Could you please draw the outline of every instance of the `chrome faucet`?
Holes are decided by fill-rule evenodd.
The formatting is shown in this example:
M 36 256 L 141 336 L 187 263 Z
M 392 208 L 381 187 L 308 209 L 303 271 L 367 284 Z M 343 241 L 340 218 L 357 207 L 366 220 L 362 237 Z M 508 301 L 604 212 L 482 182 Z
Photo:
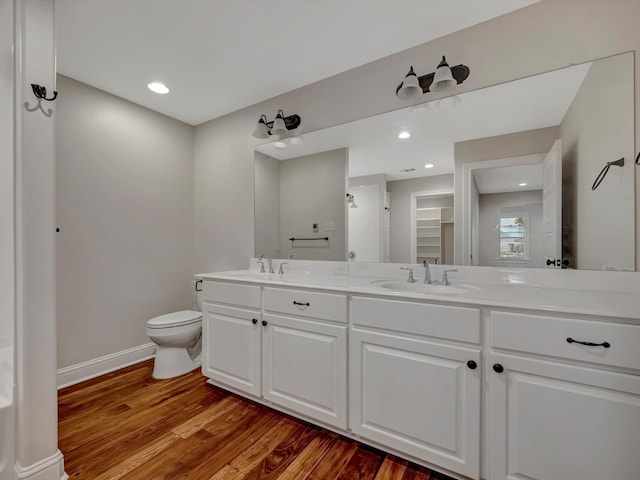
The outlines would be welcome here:
M 423 267 L 425 268 L 425 272 L 424 283 L 427 284 L 432 284 L 431 274 L 430 271 L 430 267 L 427 259 L 425 258 L 422 263 L 423 263 Z
M 415 277 L 414 279 L 413 269 L 409 267 L 400 267 L 400 269 L 409 271 L 409 275 L 407 281 L 409 283 L 414 283 L 416 282 Z
M 263 260 L 264 259 L 267 261 L 268 265 L 268 273 L 272 274 L 274 273 L 272 260 L 270 257 L 263 255 L 262 254 L 259 258 L 259 260 Z
M 449 270 L 444 270 L 442 281 L 442 285 L 449 285 L 451 284 L 449 280 L 448 279 L 448 272 L 456 272 L 459 270 L 453 269 L 447 269 Z
M 281 262 L 279 266 L 279 270 L 278 274 L 282 275 L 286 272 L 284 272 L 284 268 L 283 266 L 288 264 L 288 262 Z

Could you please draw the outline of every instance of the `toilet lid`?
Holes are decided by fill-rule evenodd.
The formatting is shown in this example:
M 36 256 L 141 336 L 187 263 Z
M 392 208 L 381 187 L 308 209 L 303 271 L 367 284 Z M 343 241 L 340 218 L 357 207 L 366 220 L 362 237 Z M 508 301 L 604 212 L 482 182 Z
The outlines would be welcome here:
M 202 313 L 198 311 L 186 310 L 175 312 L 153 318 L 147 321 L 147 326 L 151 328 L 163 328 L 187 325 L 200 321 L 202 317 Z

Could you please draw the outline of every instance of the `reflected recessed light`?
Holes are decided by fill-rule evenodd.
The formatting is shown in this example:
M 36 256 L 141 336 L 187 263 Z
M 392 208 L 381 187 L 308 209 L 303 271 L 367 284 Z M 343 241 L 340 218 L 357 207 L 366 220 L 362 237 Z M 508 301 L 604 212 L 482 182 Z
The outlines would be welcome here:
M 157 82 L 152 82 L 147 85 L 148 89 L 156 93 L 161 94 L 165 94 L 169 92 L 169 88 L 165 85 L 163 83 Z
M 406 139 L 410 138 L 411 134 L 409 132 L 405 131 L 402 132 L 398 134 L 398 136 L 399 139 Z
M 434 166 L 434 164 L 428 163 L 424 165 L 424 168 L 428 168 L 427 169 L 435 167 Z
M 527 183 L 525 182 L 521 182 L 523 183 L 519 183 L 520 188 L 521 187 L 523 186 L 527 186 Z
M 274 147 L 279 148 L 285 148 L 287 147 L 287 143 L 283 141 L 278 141 L 274 142 Z

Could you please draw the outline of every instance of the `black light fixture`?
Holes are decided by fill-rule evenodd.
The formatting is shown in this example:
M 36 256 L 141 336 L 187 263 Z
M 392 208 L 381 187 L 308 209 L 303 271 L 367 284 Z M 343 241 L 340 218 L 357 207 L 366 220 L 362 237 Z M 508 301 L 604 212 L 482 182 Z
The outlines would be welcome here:
M 295 114 L 286 117 L 283 111 L 280 108 L 277 113 L 276 118 L 272 121 L 268 121 L 265 115 L 262 115 L 258 121 L 255 130 L 251 133 L 255 138 L 266 139 L 272 135 L 276 135 L 280 136 L 285 134 L 290 130 L 297 128 L 301 122 L 301 117 Z
M 468 78 L 470 71 L 468 67 L 461 64 L 450 68 L 444 55 L 435 72 L 418 77 L 411 66 L 409 71 L 404 80 L 396 89 L 396 95 L 403 100 L 412 100 L 417 98 L 424 93 L 430 92 L 441 92 L 461 83 Z

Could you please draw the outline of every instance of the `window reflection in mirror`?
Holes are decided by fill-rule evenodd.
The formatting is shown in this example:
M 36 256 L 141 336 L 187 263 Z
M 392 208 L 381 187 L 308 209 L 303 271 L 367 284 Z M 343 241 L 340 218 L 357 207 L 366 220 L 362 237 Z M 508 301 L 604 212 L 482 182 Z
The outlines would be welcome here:
M 348 225 L 342 252 L 331 259 L 407 263 L 420 259 L 419 244 L 436 242 L 435 229 L 431 239 L 418 236 L 416 195 L 423 193 L 454 192 L 453 213 L 449 222 L 441 222 L 440 237 L 454 236 L 453 255 L 444 263 L 530 267 L 554 267 L 633 270 L 635 266 L 633 52 L 458 95 L 455 101 L 431 102 L 302 135 L 303 142 L 285 141 L 287 148 L 275 148 L 272 142 L 256 146 L 256 253 L 282 257 L 317 258 L 330 247 L 313 244 L 293 244 L 287 239 L 297 235 L 330 235 L 332 244 L 342 225 Z M 306 175 L 309 189 L 316 188 L 338 198 L 345 217 L 317 210 L 321 203 L 308 193 L 292 203 L 278 199 L 278 220 L 269 209 L 257 163 L 261 153 L 281 162 L 342 148 L 349 176 L 320 187 L 322 168 Z M 500 209 L 516 209 L 528 215 L 524 248 L 514 244 L 512 255 L 499 253 L 499 227 Z M 624 157 L 626 166 L 613 168 L 597 191 L 590 191 L 593 180 L 606 162 Z M 280 226 L 282 219 L 299 215 L 301 228 Z M 509 196 L 504 188 L 494 185 L 510 176 L 515 192 Z M 526 170 L 537 169 L 536 176 L 548 180 L 535 187 Z M 546 160 L 556 143 L 557 163 Z M 272 235 L 271 246 L 263 241 L 268 231 Z M 403 130 L 411 133 L 410 138 L 397 138 Z M 431 245 L 421 245 L 423 251 L 436 249 Z M 305 214 L 305 205 L 317 208 Z M 431 262 L 439 255 L 429 254 Z M 608 74 L 615 70 L 615 80 Z M 272 198 L 277 188 L 271 187 Z

